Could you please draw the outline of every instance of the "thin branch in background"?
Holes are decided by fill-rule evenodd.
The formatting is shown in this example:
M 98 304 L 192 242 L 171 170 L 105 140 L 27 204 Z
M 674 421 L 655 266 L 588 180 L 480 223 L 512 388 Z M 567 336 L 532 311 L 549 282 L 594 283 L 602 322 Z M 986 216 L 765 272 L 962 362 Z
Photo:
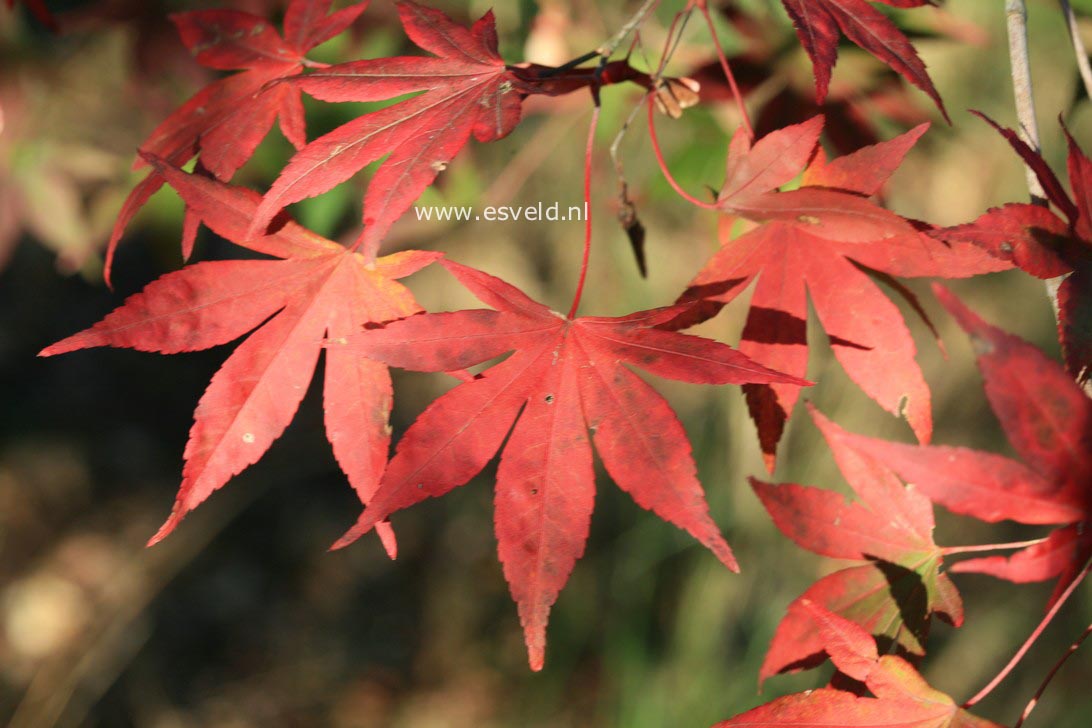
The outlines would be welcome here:
M 642 278 L 647 278 L 648 273 L 645 249 L 646 229 L 639 219 L 636 206 L 628 195 L 628 184 L 625 178 L 624 167 L 621 154 L 621 145 L 630 127 L 634 122 L 644 103 L 644 99 L 633 108 L 610 146 L 610 155 L 618 181 L 618 198 L 619 206 L 617 217 L 630 242 Z
M 1025 0 L 1006 0 L 1006 13 L 1011 71 L 1018 122 L 1018 133 L 1036 153 L 1042 151 L 1035 111 L 1028 47 L 1027 10 Z M 1025 165 L 1025 175 L 1032 203 L 1046 207 L 1048 203 L 1044 190 L 1034 172 Z M 1063 277 L 1045 280 L 1045 287 L 1056 321 L 1060 320 L 1058 293 Z
M 1092 64 L 1089 60 L 1089 56 L 1081 37 L 1075 14 L 1068 0 L 1059 0 L 1060 5 L 1067 24 L 1075 54 L 1078 67 L 1083 84 L 1086 96 L 1092 100 Z
M 1071 655 L 1077 651 L 1085 640 L 1092 632 L 1092 624 L 1090 624 L 1079 638 L 1072 644 L 1049 672 L 1036 692 L 1025 708 L 1020 718 L 1014 726 L 1014 728 L 1020 728 L 1037 705 L 1046 688 Z
M 644 4 L 637 11 L 608 41 L 596 49 L 596 53 L 604 59 L 609 58 L 632 32 L 639 27 L 658 4 L 659 0 L 645 0 Z
M 1005 8 L 1007 23 L 1011 72 L 1018 123 L 1018 134 L 1037 153 L 1041 151 L 1039 132 L 1036 118 L 1028 48 L 1027 21 L 1027 10 L 1024 0 L 1006 0 Z M 1039 181 L 1029 166 L 1025 170 L 1028 188 L 1034 204 L 1047 206 L 1046 195 Z
M 1082 582 L 1092 568 L 1092 559 L 1090 559 L 1079 573 L 1060 596 L 1025 642 L 1000 672 L 981 690 L 960 707 L 967 709 L 978 703 L 994 690 L 1011 672 L 1022 659 Z

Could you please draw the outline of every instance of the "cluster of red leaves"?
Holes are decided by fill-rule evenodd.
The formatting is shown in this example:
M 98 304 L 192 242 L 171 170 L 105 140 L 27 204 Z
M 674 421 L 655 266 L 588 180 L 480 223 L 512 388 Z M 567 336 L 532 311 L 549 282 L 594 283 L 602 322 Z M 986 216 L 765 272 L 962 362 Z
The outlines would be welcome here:
M 753 124 L 756 135 L 761 137 L 790 125 L 803 122 L 821 113 L 826 119 L 824 135 L 831 148 L 844 154 L 881 141 L 878 120 L 883 119 L 906 128 L 917 126 L 929 117 L 913 98 L 914 92 L 901 82 L 896 72 L 886 69 L 869 77 L 865 83 L 832 84 L 822 102 L 818 102 L 811 86 L 804 87 L 795 72 L 796 50 L 786 43 L 783 25 L 744 12 L 733 3 L 721 7 L 721 15 L 741 40 L 743 46 L 731 58 L 731 66 L 741 93 L 748 97 L 752 106 L 761 101 L 754 110 Z M 703 102 L 730 102 L 735 98 L 718 62 L 713 60 L 689 73 L 700 85 L 700 95 Z M 767 99 L 770 88 L 780 89 Z
M 1011 262 L 1031 275 L 1045 279 L 1065 276 L 1057 289 L 1059 336 L 1069 373 L 1083 383 L 1092 379 L 1092 163 L 1063 126 L 1068 144 L 1068 173 L 1072 197 L 1039 154 L 1033 150 L 1012 130 L 1002 128 L 986 119 L 1000 132 L 1037 176 L 1049 200 L 1062 215 L 1057 215 L 1043 205 L 1014 203 L 990 210 L 972 223 L 938 231 L 937 236 L 947 241 L 975 243 L 999 258 Z
M 817 102 L 822 103 L 827 94 L 833 67 L 836 62 L 838 40 L 843 35 L 890 67 L 912 84 L 928 94 L 947 119 L 947 113 L 923 63 L 912 45 L 891 20 L 865 0 L 782 0 L 783 5 L 792 19 L 801 43 L 813 62 L 816 84 Z M 878 0 L 886 5 L 899 8 L 913 8 L 934 4 L 929 0 Z
M 334 455 L 366 509 L 338 547 L 375 528 L 393 557 L 391 514 L 469 482 L 503 447 L 496 479 L 495 522 L 499 556 L 522 623 L 532 669 L 543 667 L 548 614 L 586 546 L 594 500 L 593 447 L 612 479 L 641 506 L 689 533 L 732 571 L 739 566 L 709 512 L 686 435 L 669 404 L 629 367 L 680 382 L 743 385 L 769 470 L 807 372 L 807 297 L 849 377 L 888 412 L 905 416 L 921 445 L 904 445 L 848 433 L 815 411 L 811 413 L 859 501 L 807 486 L 751 482 L 779 529 L 813 553 L 858 563 L 821 579 L 790 606 L 767 654 L 761 678 L 833 661 L 842 676 L 839 686 L 783 698 L 722 725 L 804 725 L 819 718 L 857 726 L 897 717 L 904 725 L 988 726 L 930 687 L 902 656 L 879 656 L 876 642 L 913 659 L 922 656 L 932 614 L 959 625 L 962 598 L 942 568 L 945 551 L 933 541 L 933 503 L 982 520 L 1057 525 L 1050 537 L 1009 557 L 965 560 L 948 570 L 987 573 L 1018 582 L 1058 578 L 1060 594 L 1092 554 L 1088 484 L 1092 479 L 1092 404 L 1063 371 L 1032 347 L 984 323 L 941 288 L 937 294 L 976 343 L 990 401 L 1023 462 L 959 448 L 933 447 L 930 396 L 903 316 L 872 280 L 876 277 L 921 307 L 895 277 L 964 277 L 1018 266 L 1043 277 L 1072 273 L 1062 286 L 1062 333 L 1071 370 L 1087 377 L 1090 345 L 1088 280 L 1092 272 L 1092 164 L 1070 139 L 1071 199 L 1038 155 L 1004 132 L 1038 176 L 1065 220 L 1040 207 L 1010 204 L 969 225 L 940 231 L 888 211 L 873 201 L 927 126 L 829 161 L 819 146 L 823 116 L 774 130 L 757 141 L 736 133 L 715 207 L 721 214 L 722 245 L 674 305 L 609 319 L 557 314 L 498 278 L 444 259 L 441 264 L 490 309 L 424 314 L 399 280 L 442 258 L 440 253 L 409 251 L 376 257 L 389 228 L 470 140 L 500 140 L 519 123 L 523 99 L 630 81 L 658 93 L 664 88 L 623 60 L 593 70 L 504 64 L 491 12 L 468 28 L 411 0 L 396 3 L 404 31 L 428 55 L 372 59 L 325 66 L 304 56 L 359 18 L 367 1 L 331 13 L 331 0 L 290 0 L 281 36 L 263 18 L 236 11 L 200 11 L 173 16 L 184 42 L 203 66 L 242 72 L 212 82 L 162 123 L 142 145 L 139 165 L 153 168 L 124 203 L 107 258 L 134 214 L 163 183 L 170 183 L 187 204 L 182 249 L 188 258 L 199 224 L 265 258 L 196 263 L 155 281 L 93 327 L 44 349 L 47 356 L 100 345 L 173 353 L 209 348 L 247 336 L 215 375 L 196 409 L 175 508 L 151 543 L 164 538 L 187 513 L 266 452 L 292 420 L 325 348 L 325 425 Z M 782 0 L 816 69 L 818 100 L 825 98 L 842 33 L 942 104 L 914 48 L 886 17 L 864 0 Z M 286 218 L 284 206 L 327 191 L 387 154 L 363 195 L 363 233 L 350 248 L 317 236 Z M 432 403 L 405 433 L 388 463 L 392 391 L 388 367 L 455 374 L 465 381 Z M 228 184 L 276 121 L 298 150 L 265 196 Z M 417 94 L 360 117 L 308 143 L 301 97 L 301 91 L 327 102 L 377 102 Z M 755 283 L 740 349 L 677 331 L 714 315 Z M 473 377 L 463 371 L 506 354 L 512 355 Z M 891 7 L 920 8 L 927 0 L 882 0 Z M 197 157 L 194 175 L 179 169 Z
M 944 243 L 929 235 L 930 227 L 885 210 L 869 198 L 876 195 L 926 128 L 925 124 L 903 135 L 828 162 L 818 145 L 823 119 L 818 118 L 771 133 L 753 145 L 744 133 L 736 133 L 730 146 L 725 183 L 717 199 L 717 207 L 726 214 L 721 226 L 722 247 L 693 279 L 680 300 L 699 300 L 701 305 L 673 322 L 673 326 L 691 325 L 715 314 L 757 279 L 740 350 L 767 366 L 801 377 L 806 376 L 808 353 L 806 329 L 808 292 L 837 358 L 854 382 L 889 412 L 904 415 L 921 442 L 929 442 L 932 426 L 929 389 L 916 362 L 914 341 L 896 305 L 887 298 L 870 278 L 876 276 L 904 291 L 890 276 L 960 278 L 1004 269 L 1010 265 L 970 243 Z M 745 386 L 749 410 L 758 427 L 762 448 L 772 471 L 776 449 L 800 390 L 774 384 Z M 737 219 L 749 223 L 752 229 L 737 238 L 730 237 Z M 789 192 L 777 190 L 803 173 L 802 186 Z
M 437 252 L 406 251 L 368 263 L 360 254 L 310 232 L 291 221 L 281 221 L 275 233 L 252 239 L 246 232 L 261 200 L 256 193 L 200 176 L 186 174 L 153 157 L 148 160 L 216 234 L 249 249 L 278 259 L 201 262 L 161 277 L 93 327 L 44 349 L 46 356 L 97 346 L 114 346 L 169 354 L 211 348 L 255 331 L 226 361 L 199 402 L 185 452 L 183 479 L 172 514 L 150 543 L 155 543 L 169 534 L 186 514 L 243 469 L 257 461 L 290 423 L 313 375 L 325 339 L 348 336 L 363 328 L 420 312 L 410 292 L 395 281 L 437 260 Z M 386 366 L 333 349 L 326 354 L 324 402 L 327 434 L 337 459 L 363 503 L 373 495 L 386 463 L 392 393 Z M 381 534 L 390 553 L 394 553 L 393 535 L 385 526 Z
M 347 345 L 353 353 L 406 369 L 437 372 L 463 369 L 514 350 L 514 355 L 433 402 L 401 439 L 379 487 L 359 521 L 337 545 L 346 545 L 395 512 L 429 497 L 440 496 L 476 476 L 508 437 L 497 474 L 496 527 L 500 558 L 524 627 L 533 670 L 542 668 L 547 615 L 585 546 L 595 497 L 590 431 L 598 453 L 611 478 L 640 505 L 692 534 L 734 572 L 739 570 L 733 554 L 710 518 L 685 432 L 666 401 L 622 364 L 632 365 L 664 378 L 701 384 L 777 383 L 798 387 L 809 383 L 762 367 L 728 346 L 707 339 L 656 329 L 688 306 L 676 306 L 612 318 L 565 318 L 494 277 L 445 260 L 442 264 L 477 297 L 497 310 L 472 310 L 416 316 L 349 337 Z
M 845 711 L 846 725 L 866 725 L 883 714 L 919 720 L 909 706 L 882 705 L 883 700 L 899 696 L 878 691 L 872 666 L 862 673 L 860 659 L 846 659 L 847 640 L 857 643 L 858 658 L 876 654 L 873 647 L 859 649 L 875 637 L 912 657 L 922 655 L 929 615 L 935 612 L 958 627 L 962 620 L 962 600 L 948 576 L 939 572 L 944 551 L 932 541 L 934 502 L 953 512 L 989 522 L 1008 520 L 1034 525 L 1058 525 L 1049 537 L 1008 557 L 973 558 L 952 565 L 950 572 L 989 574 L 1018 583 L 1059 579 L 1050 605 L 1062 594 L 1092 557 L 1092 491 L 1092 402 L 1067 373 L 1033 346 L 984 322 L 948 291 L 936 285 L 937 296 L 972 339 L 989 401 L 1011 442 L 1026 462 L 960 447 L 914 446 L 848 433 L 813 410 L 813 418 L 825 436 L 839 467 L 862 502 L 849 504 L 834 492 L 790 484 L 773 485 L 752 479 L 752 485 L 780 530 L 805 548 L 828 557 L 869 562 L 824 576 L 791 604 L 771 643 L 759 678 L 816 666 L 829 657 L 841 673 L 868 686 L 881 703 L 828 688 L 778 700 L 722 725 L 751 725 L 743 719 L 768 721 L 757 725 L 794 725 L 801 716 L 819 718 Z M 993 725 L 966 716 L 945 718 L 956 722 L 930 723 L 922 717 L 920 725 Z M 888 660 L 912 670 L 900 657 L 883 657 Z M 945 696 L 939 702 L 954 708 Z
M 859 625 L 838 615 L 804 598 L 800 603 L 801 618 L 807 620 L 816 641 L 830 657 L 839 672 L 861 686 L 853 690 L 830 687 L 786 696 L 719 724 L 715 728 L 730 728 L 734 726 L 838 726 L 842 728 L 892 726 L 911 728 L 1002 728 L 998 724 L 972 715 L 959 707 L 951 697 L 930 686 L 912 664 L 901 657 L 887 654 L 881 656 L 872 635 Z
M 368 7 L 366 1 L 330 14 L 331 0 L 291 0 L 285 15 L 283 36 L 277 33 L 266 19 L 242 11 L 222 10 L 195 11 L 171 16 L 184 43 L 201 65 L 218 70 L 242 70 L 208 84 L 161 123 L 140 146 L 142 154 L 133 165 L 136 170 L 147 164 L 145 155 L 151 155 L 179 168 L 197 156 L 200 171 L 227 182 L 252 155 L 277 118 L 284 136 L 298 147 L 306 143 L 305 116 L 298 88 L 272 82 L 300 74 L 310 62 L 304 56 L 313 48 L 341 33 Z M 108 245 L 105 276 L 109 280 L 114 251 L 129 222 L 166 180 L 155 169 L 127 196 Z M 185 259 L 190 255 L 201 218 L 188 207 L 182 246 Z

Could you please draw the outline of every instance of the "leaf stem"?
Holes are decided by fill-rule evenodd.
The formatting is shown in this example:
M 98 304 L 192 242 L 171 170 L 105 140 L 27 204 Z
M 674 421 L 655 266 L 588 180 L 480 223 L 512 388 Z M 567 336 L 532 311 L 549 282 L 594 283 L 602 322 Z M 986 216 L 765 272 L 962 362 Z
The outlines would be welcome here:
M 1037 705 L 1039 700 L 1047 687 L 1054 677 L 1070 656 L 1076 652 L 1092 632 L 1092 624 L 1090 624 L 1083 633 L 1067 650 L 1054 666 L 1048 673 L 1034 695 L 1025 708 L 1020 718 L 1016 723 L 1013 728 L 1020 728 Z
M 568 319 L 573 319 L 578 309 L 586 282 L 589 265 L 592 239 L 591 193 L 592 171 L 592 164 L 595 136 L 597 130 L 600 113 L 600 107 L 598 102 L 594 107 L 587 140 L 585 154 L 584 187 L 585 221 L 585 235 L 583 255 L 580 274 L 573 300 L 568 315 Z
M 942 548 L 941 552 L 944 556 L 960 554 L 999 550 L 1010 550 L 1019 549 L 1036 545 L 1044 542 L 1048 539 L 1046 537 L 1018 542 L 1014 542 L 982 545 L 955 546 Z
M 667 181 L 678 194 L 689 202 L 703 209 L 718 210 L 715 204 L 705 202 L 694 197 L 685 191 L 674 178 L 668 168 L 661 149 L 655 129 L 654 110 L 654 96 L 650 93 L 647 98 L 649 135 L 657 162 Z
M 720 42 L 711 15 L 705 2 L 698 2 L 699 9 L 704 17 L 716 51 L 717 57 L 735 100 L 742 118 L 742 124 L 746 133 L 752 142 L 755 138 L 755 133 L 740 90 Z
M 1092 64 L 1090 64 L 1088 52 L 1080 35 L 1075 14 L 1068 0 L 1059 0 L 1060 5 L 1067 24 L 1075 54 L 1078 67 L 1086 95 L 1092 99 Z
M 1076 590 L 1092 568 L 1092 559 L 1089 559 L 1081 571 L 1060 596 L 1025 642 L 1000 672 L 981 690 L 963 704 L 963 708 L 969 708 L 982 700 L 1000 684 L 1023 658 L 1049 624 Z

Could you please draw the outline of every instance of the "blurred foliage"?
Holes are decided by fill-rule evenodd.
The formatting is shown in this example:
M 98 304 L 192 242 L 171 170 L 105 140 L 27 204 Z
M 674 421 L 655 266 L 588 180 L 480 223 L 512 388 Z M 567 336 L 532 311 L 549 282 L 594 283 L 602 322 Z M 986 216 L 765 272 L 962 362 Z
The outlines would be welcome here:
M 495 558 L 489 476 L 399 517 L 400 559 L 388 563 L 374 539 L 330 555 L 324 550 L 355 518 L 359 507 L 324 442 L 317 382 L 293 425 L 262 461 L 235 479 L 154 550 L 141 548 L 173 500 L 192 410 L 223 350 L 168 358 L 120 351 L 90 351 L 43 362 L 33 357 L 41 347 L 92 323 L 145 283 L 175 267 L 182 206 L 165 190 L 143 213 L 119 252 L 116 296 L 100 285 L 98 256 L 117 207 L 135 179 L 127 170 L 133 151 L 152 127 L 206 79 L 173 35 L 166 13 L 219 2 L 109 0 L 55 3 L 64 33 L 50 36 L 19 11 L 0 10 L 0 366 L 5 395 L 0 430 L 0 713 L 12 726 L 413 726 L 704 726 L 783 693 L 820 685 L 826 673 L 776 678 L 757 696 L 757 668 L 784 607 L 817 576 L 835 568 L 780 537 L 744 482 L 763 467 L 740 392 L 658 382 L 687 424 L 712 509 L 745 568 L 742 575 L 727 574 L 701 547 L 634 505 L 602 475 L 589 547 L 552 614 L 546 670 L 527 671 L 519 624 Z M 944 225 L 969 220 L 989 206 L 1026 197 L 1022 169 L 1002 140 L 961 110 L 974 107 L 1013 125 L 1001 2 L 951 0 L 943 8 L 902 13 L 953 115 L 954 126 L 937 123 L 893 180 L 887 201 L 899 213 Z M 639 278 L 625 236 L 612 220 L 617 183 L 604 152 L 640 96 L 635 90 L 606 90 L 595 192 L 596 234 L 585 312 L 605 315 L 669 303 L 716 245 L 715 220 L 680 201 L 660 177 L 639 122 L 622 143 L 627 178 L 648 232 L 649 280 Z M 502 143 L 469 146 L 419 204 L 580 204 L 581 145 L 590 104 L 583 96 L 527 103 L 527 121 Z M 410 215 L 396 226 L 388 247 L 442 247 L 454 259 L 496 273 L 559 309 L 570 297 L 579 264 L 581 223 L 418 223 Z M 1020 587 L 973 576 L 957 580 L 967 600 L 967 624 L 957 631 L 938 625 L 925 666 L 927 679 L 960 699 L 992 677 L 1038 620 L 1049 586 Z M 598 45 L 625 18 L 623 4 L 576 0 L 522 0 L 496 5 L 505 57 L 557 64 Z M 984 400 L 967 341 L 929 300 L 951 355 L 946 360 L 917 325 L 923 365 L 934 394 L 937 442 L 1009 451 Z M 1082 96 L 1057 2 L 1031 3 L 1032 57 L 1046 156 L 1060 166 L 1064 146 L 1055 120 L 1061 112 L 1086 148 L 1092 148 L 1092 105 Z M 672 167 L 689 190 L 718 185 L 728 138 L 739 122 L 732 105 L 713 99 L 677 122 L 657 121 Z M 1050 308 L 1040 283 L 1011 272 L 952 285 L 982 315 L 1056 353 Z M 1092 617 L 1092 592 L 1086 585 L 1012 678 L 982 705 L 983 714 L 1013 721 L 1048 668 Z M 809 376 L 822 382 L 809 397 L 848 429 L 908 440 L 910 432 L 857 391 L 826 351 L 813 357 Z M 1092 654 L 1085 650 L 1066 665 L 1028 725 L 1078 728 L 1092 722 Z M 799 415 L 791 424 L 777 479 L 844 488 L 818 433 Z M 376 0 L 354 31 L 317 51 L 323 61 L 405 52 L 390 4 Z M 320 198 L 293 206 L 298 217 L 322 234 L 353 236 L 362 183 L 359 178 Z M 810 87 L 810 70 L 776 1 L 746 0 L 738 5 L 764 21 L 786 49 L 773 83 Z M 444 383 L 441 377 L 397 373 L 396 436 Z M 428 270 L 409 281 L 425 307 L 441 310 L 477 304 L 440 270 Z M 1026 529 L 981 526 L 940 513 L 937 541 L 950 545 L 1028 537 Z M 275 130 L 236 180 L 259 189 L 269 185 L 291 149 Z M 668 72 L 691 74 L 713 59 L 704 28 L 692 21 Z M 666 2 L 646 28 L 633 62 L 654 64 L 678 2 Z M 353 117 L 363 105 L 308 105 L 311 137 Z M 878 69 L 847 46 L 834 76 L 848 90 Z M 737 303 L 700 331 L 737 342 L 744 309 Z M 435 2 L 460 18 L 483 13 L 489 0 Z M 205 232 L 197 253 L 206 259 L 238 254 Z M 718 27 L 731 53 L 745 53 L 747 41 L 725 22 Z M 927 99 L 915 91 L 907 96 L 924 117 L 936 118 Z M 230 4 L 262 13 L 279 2 L 253 0 Z M 875 116 L 882 137 L 899 131 L 898 121 Z

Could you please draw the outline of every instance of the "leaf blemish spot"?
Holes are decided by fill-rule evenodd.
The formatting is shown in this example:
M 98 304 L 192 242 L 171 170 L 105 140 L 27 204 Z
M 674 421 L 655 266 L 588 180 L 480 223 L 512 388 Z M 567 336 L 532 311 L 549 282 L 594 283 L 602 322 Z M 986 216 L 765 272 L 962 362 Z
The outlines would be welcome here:
M 801 215 L 798 217 L 798 221 L 806 224 L 813 225 L 818 225 L 821 223 L 820 219 L 814 216 L 808 215 Z
M 253 433 L 243 433 L 242 438 L 243 442 L 247 444 L 251 444 L 255 442 L 255 437 Z
M 544 400 L 546 404 L 552 404 L 554 401 L 554 395 L 550 394 L 549 394 L 545 396 Z

